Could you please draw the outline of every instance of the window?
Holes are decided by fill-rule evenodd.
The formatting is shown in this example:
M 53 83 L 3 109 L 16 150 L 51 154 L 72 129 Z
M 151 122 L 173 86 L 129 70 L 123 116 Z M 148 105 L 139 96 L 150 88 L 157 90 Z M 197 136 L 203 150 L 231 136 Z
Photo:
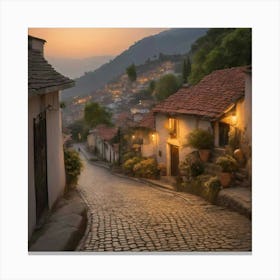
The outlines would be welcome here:
M 169 118 L 169 133 L 171 138 L 177 138 L 178 132 L 178 120 L 174 118 Z

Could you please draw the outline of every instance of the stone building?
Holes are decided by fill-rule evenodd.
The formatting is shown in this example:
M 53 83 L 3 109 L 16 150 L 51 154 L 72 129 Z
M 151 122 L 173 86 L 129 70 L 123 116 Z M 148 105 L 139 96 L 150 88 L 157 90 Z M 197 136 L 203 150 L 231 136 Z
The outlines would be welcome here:
M 55 71 L 51 65 L 44 59 L 44 45 L 46 41 L 37 37 L 28 36 L 28 236 L 30 238 L 36 225 L 40 223 L 45 214 L 54 204 L 59 197 L 63 194 L 65 185 L 65 177 L 61 115 L 59 97 L 59 91 L 74 86 L 74 82 Z

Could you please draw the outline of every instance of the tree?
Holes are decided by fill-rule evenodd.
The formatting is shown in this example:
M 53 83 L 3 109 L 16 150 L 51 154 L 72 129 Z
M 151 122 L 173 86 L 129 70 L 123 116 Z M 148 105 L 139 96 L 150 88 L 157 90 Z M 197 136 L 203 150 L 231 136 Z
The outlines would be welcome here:
M 156 84 L 154 92 L 156 99 L 159 101 L 166 99 L 169 96 L 177 91 L 180 86 L 179 82 L 175 75 L 171 74 L 167 74 L 163 76 L 156 82 Z
M 132 83 L 133 82 L 136 81 L 137 77 L 136 68 L 134 64 L 130 65 L 130 66 L 126 68 L 126 72 L 128 76 L 128 77 Z
M 183 64 L 182 75 L 183 83 L 188 83 L 188 76 L 190 75 L 191 71 L 191 63 L 188 55 L 187 59 L 187 63 L 185 59 L 184 58 Z
M 217 69 L 222 69 L 232 67 L 247 65 L 251 64 L 251 28 L 233 28 L 225 29 L 215 28 L 209 30 L 206 35 L 198 39 L 192 47 L 193 61 L 191 68 L 191 73 L 189 77 L 189 82 L 193 84 L 197 83 L 206 75 Z
M 84 110 L 84 118 L 85 122 L 88 126 L 92 128 L 95 127 L 100 124 L 112 125 L 111 119 L 112 115 L 108 110 L 97 103 L 95 102 L 90 102 L 86 104 Z
M 69 125 L 68 128 L 71 130 L 72 138 L 75 141 L 82 141 L 86 140 L 86 139 L 88 132 L 88 128 L 85 123 L 83 119 L 79 119 L 81 120 L 77 120 Z

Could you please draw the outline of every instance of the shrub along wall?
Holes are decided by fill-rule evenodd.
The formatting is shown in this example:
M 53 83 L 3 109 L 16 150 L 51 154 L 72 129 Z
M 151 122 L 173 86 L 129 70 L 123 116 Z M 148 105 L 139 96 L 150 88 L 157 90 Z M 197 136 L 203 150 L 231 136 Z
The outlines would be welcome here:
M 182 191 L 194 194 L 202 197 L 208 201 L 212 203 L 215 203 L 218 194 L 221 188 L 220 182 L 216 176 L 207 175 L 203 174 L 193 178 L 191 180 L 184 182 L 179 185 L 177 189 L 178 191 Z
M 66 191 L 76 186 L 78 181 L 78 178 L 81 172 L 83 167 L 82 162 L 79 156 L 79 153 L 73 149 L 64 149 L 65 172 L 66 174 Z

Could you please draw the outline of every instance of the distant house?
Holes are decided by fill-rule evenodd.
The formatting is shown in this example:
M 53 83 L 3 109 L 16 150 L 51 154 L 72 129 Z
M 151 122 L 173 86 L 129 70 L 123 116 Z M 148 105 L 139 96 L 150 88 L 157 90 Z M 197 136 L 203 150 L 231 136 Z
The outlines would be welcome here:
M 59 96 L 59 91 L 74 86 L 74 82 L 55 71 L 51 65 L 44 59 L 44 45 L 46 41 L 42 39 L 28 36 L 28 236 L 30 237 L 35 227 L 40 221 L 46 211 L 52 207 L 55 202 L 64 191 L 65 183 L 65 176 L 63 146 L 63 142 Z
M 155 119 L 153 113 L 154 112 L 149 112 L 149 113 L 145 115 L 141 121 L 137 124 L 133 130 L 132 138 L 131 140 L 132 144 L 132 148 L 136 151 L 140 152 L 143 157 L 155 157 L 156 153 L 157 142 L 156 141 L 155 123 Z
M 87 144 L 89 149 L 93 152 L 101 159 L 111 163 L 117 162 L 119 158 L 119 147 L 117 143 L 115 142 L 118 142 L 116 138 L 117 137 L 118 129 L 113 127 L 108 127 L 104 125 L 100 125 L 95 128 L 91 130 L 90 131 L 88 136 L 87 137 Z
M 178 175 L 178 168 L 179 164 L 192 149 L 188 147 L 185 147 L 187 135 L 193 130 L 197 128 L 208 130 L 214 134 L 215 147 L 224 148 L 229 142 L 229 135 L 238 131 L 244 132 L 246 129 L 251 127 L 251 110 L 245 119 L 247 108 L 252 100 L 247 98 L 247 104 L 245 101 L 245 78 L 248 67 L 236 67 L 233 68 L 215 71 L 205 77 L 196 85 L 192 87 L 184 87 L 156 106 L 153 110 L 155 117 L 155 126 L 157 133 L 157 158 L 158 162 L 166 165 L 167 175 L 175 176 Z M 250 95 L 251 90 L 248 83 L 247 95 Z
M 143 104 L 141 100 L 140 100 L 138 104 L 131 108 L 130 111 L 132 115 L 132 117 L 134 122 L 138 122 L 142 120 L 145 114 L 147 114 L 150 110 L 146 104 Z

